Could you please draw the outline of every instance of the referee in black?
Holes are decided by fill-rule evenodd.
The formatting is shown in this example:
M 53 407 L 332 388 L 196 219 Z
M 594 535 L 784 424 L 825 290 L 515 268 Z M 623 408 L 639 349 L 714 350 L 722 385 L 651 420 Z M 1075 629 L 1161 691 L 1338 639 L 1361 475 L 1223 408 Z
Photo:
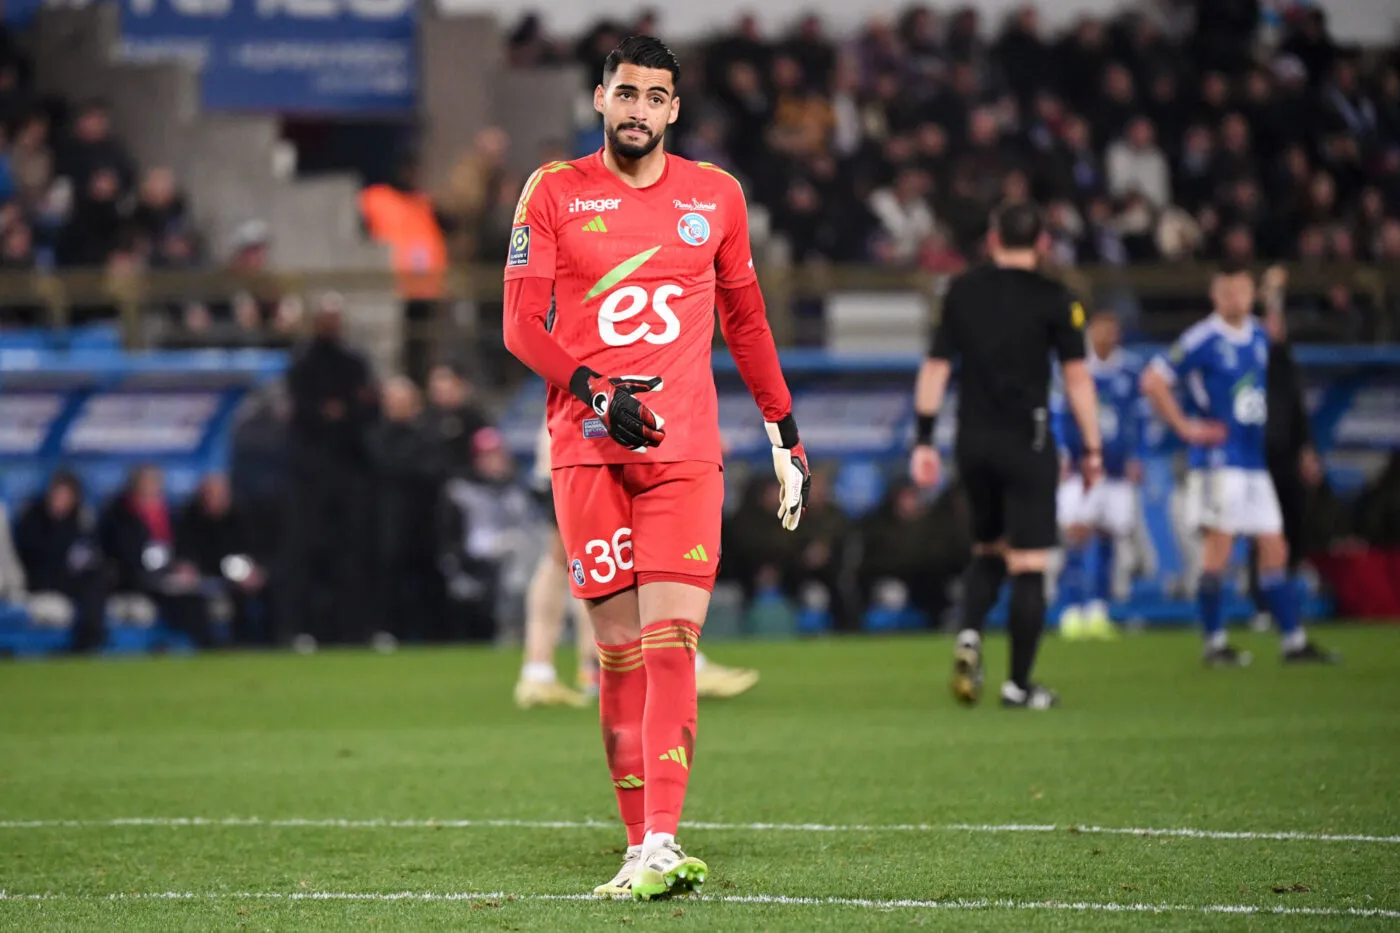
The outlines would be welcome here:
M 931 350 L 918 375 L 915 389 L 916 439 L 910 470 L 915 483 L 926 488 L 938 483 L 942 465 L 932 438 L 955 358 L 960 362 L 956 462 L 970 499 L 973 528 L 973 558 L 966 575 L 963 626 L 957 641 L 952 688 L 957 699 L 970 705 L 979 699 L 982 684 L 981 635 L 985 620 L 1008 573 L 1012 582 L 1008 625 L 1011 644 L 1010 678 L 1001 689 L 1002 706 L 1045 710 L 1058 702 L 1056 694 L 1030 680 L 1046 610 L 1044 579 L 1049 551 L 1057 545 L 1056 498 L 1059 464 L 1047 414 L 1052 351 L 1061 363 L 1066 394 L 1085 441 L 1082 462 L 1086 489 L 1101 477 L 1102 459 L 1095 386 L 1085 360 L 1084 309 L 1062 285 L 1035 271 L 1047 243 L 1040 212 L 1031 204 L 1006 205 L 993 215 L 988 241 L 991 263 L 973 268 L 954 279 L 947 290 Z

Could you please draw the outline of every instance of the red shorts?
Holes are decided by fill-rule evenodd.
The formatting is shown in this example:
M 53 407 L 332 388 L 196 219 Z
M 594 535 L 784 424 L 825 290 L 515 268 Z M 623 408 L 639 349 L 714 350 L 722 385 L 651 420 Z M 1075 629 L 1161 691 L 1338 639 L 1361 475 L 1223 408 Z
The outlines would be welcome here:
M 719 559 L 724 486 L 722 469 L 718 464 L 698 461 L 561 467 L 552 471 L 552 487 L 560 531 L 568 560 L 571 590 L 576 597 L 598 599 L 643 583 L 673 580 L 712 590 Z

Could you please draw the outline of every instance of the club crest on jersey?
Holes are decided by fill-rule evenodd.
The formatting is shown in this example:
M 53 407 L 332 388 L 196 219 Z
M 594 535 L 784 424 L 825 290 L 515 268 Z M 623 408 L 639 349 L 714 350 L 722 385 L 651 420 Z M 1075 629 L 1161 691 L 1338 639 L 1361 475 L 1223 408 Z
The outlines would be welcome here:
M 518 225 L 512 229 L 507 263 L 507 267 L 516 267 L 528 265 L 529 260 L 529 251 L 531 235 L 531 229 L 529 225 Z
M 708 241 L 710 234 L 710 225 L 707 219 L 700 213 L 690 212 L 683 215 L 678 221 L 678 232 L 682 240 L 686 243 L 693 246 L 700 246 Z
M 576 586 L 583 587 L 586 581 L 582 561 L 576 558 L 571 562 L 571 573 Z

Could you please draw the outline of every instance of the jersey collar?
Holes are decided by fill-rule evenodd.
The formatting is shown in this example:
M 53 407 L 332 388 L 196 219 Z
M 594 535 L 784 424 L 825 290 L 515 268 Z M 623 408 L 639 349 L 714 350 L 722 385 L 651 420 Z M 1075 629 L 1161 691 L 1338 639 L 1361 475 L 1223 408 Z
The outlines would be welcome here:
M 663 170 L 657 181 L 645 187 L 633 187 L 620 178 L 607 167 L 603 157 L 604 149 L 600 148 L 594 155 L 594 160 L 598 171 L 603 175 L 619 190 L 628 194 L 637 196 L 645 200 L 655 197 L 662 190 L 668 178 L 672 160 L 670 154 L 663 151 L 665 158 L 663 164 Z
M 1212 329 L 1230 343 L 1241 346 L 1248 345 L 1254 339 L 1256 326 L 1252 317 L 1246 319 L 1243 325 L 1239 327 L 1234 327 L 1229 324 L 1217 313 L 1213 313 L 1210 317 Z

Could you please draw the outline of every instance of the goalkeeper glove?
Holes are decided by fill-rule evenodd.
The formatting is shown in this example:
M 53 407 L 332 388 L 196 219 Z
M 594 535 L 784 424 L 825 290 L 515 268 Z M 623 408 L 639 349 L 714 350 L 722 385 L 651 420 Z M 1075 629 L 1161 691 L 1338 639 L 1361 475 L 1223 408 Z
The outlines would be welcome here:
M 777 423 L 767 422 L 765 427 L 771 443 L 774 466 L 780 488 L 780 498 L 778 515 L 784 528 L 790 531 L 797 528 L 808 501 L 811 479 L 805 451 L 800 441 L 794 418 L 790 414 Z
M 570 384 L 571 392 L 593 410 L 614 441 L 638 453 L 645 452 L 646 448 L 658 446 L 664 438 L 664 421 L 634 396 L 639 393 L 658 390 L 662 384 L 661 377 L 643 377 L 633 376 L 609 379 L 581 366 L 575 373 Z

